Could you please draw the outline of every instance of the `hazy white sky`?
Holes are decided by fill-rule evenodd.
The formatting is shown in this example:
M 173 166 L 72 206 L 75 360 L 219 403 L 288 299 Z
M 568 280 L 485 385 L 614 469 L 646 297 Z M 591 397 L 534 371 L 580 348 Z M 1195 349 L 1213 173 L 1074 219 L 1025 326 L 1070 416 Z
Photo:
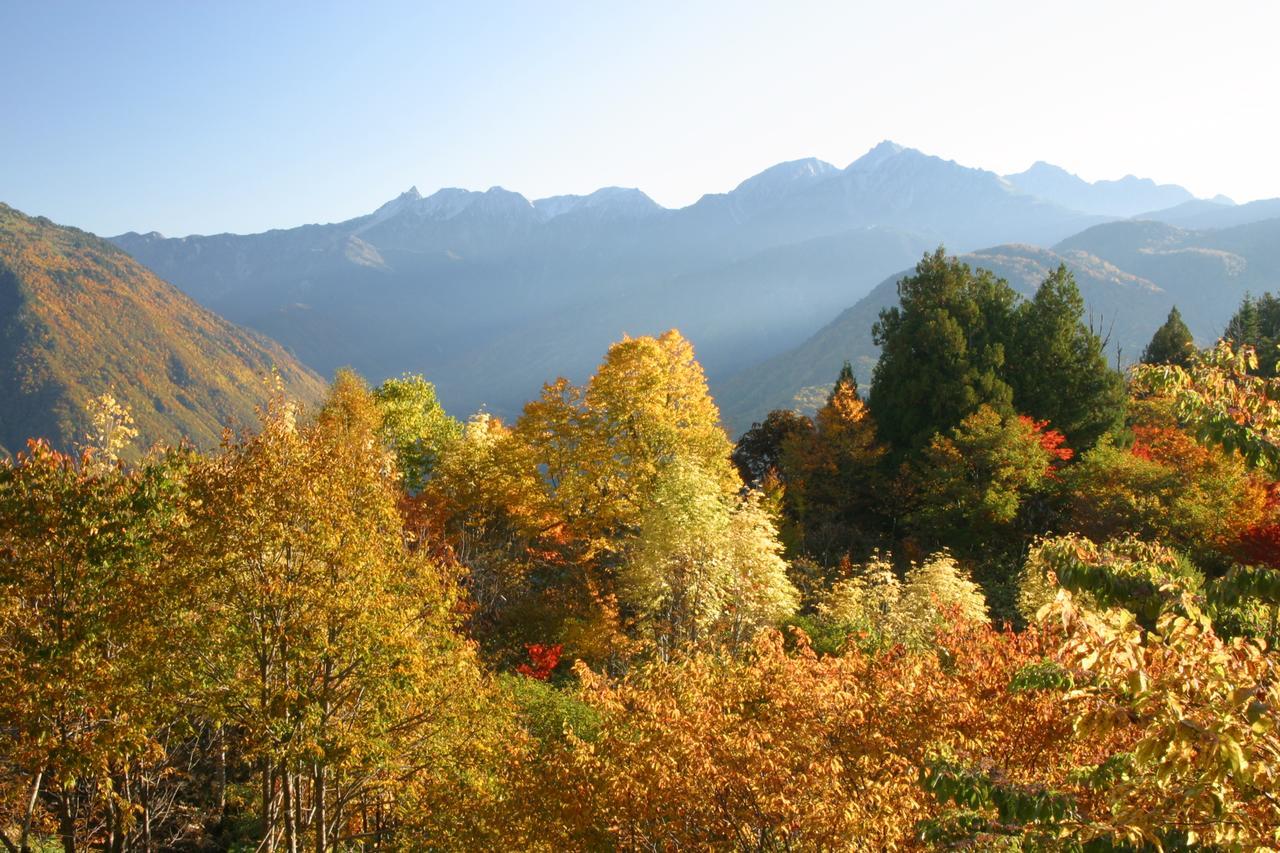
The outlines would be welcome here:
M 1280 168 L 1277 164 L 1280 4 L 1277 0 L 1148 0 L 843 2 L 447 3 L 396 2 L 14 3 L 4 10 L 0 44 L 9 72 L 0 97 L 0 201 L 102 234 L 155 229 L 170 234 L 249 231 L 358 216 L 415 183 L 426 194 L 442 186 L 505 186 L 533 198 L 612 185 L 638 186 L 668 207 L 686 204 L 783 160 L 813 155 L 843 166 L 883 138 L 1005 174 L 1046 159 L 1091 180 L 1135 174 L 1181 184 L 1202 197 L 1223 192 L 1239 201 L 1280 196 Z

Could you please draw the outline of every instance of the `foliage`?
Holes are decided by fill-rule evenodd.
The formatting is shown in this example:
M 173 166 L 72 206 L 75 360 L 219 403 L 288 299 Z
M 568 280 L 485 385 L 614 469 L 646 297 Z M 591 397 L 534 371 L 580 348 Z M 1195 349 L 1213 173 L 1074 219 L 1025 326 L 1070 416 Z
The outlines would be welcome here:
M 437 399 L 434 386 L 418 374 L 406 374 L 399 378 L 388 379 L 374 390 L 374 398 L 382 415 L 380 434 L 387 446 L 393 450 L 406 490 L 413 494 L 420 492 L 432 474 L 444 450 L 461 435 L 462 427 L 458 422 L 447 415 Z
M 768 476 L 781 476 L 784 449 L 790 441 L 811 431 L 814 425 L 809 418 L 791 410 L 779 409 L 768 413 L 764 421 L 755 423 L 742 436 L 735 445 L 732 458 L 744 483 L 758 488 L 764 485 Z
M 157 836 L 171 828 L 163 804 L 177 780 L 165 778 L 162 742 L 182 737 L 177 706 L 189 684 L 189 662 L 183 650 L 194 638 L 180 600 L 188 578 L 173 562 L 172 536 L 184 527 L 184 457 L 172 455 L 151 460 L 135 471 L 90 463 L 89 453 L 76 459 L 34 440 L 26 453 L 0 467 L 0 694 L 0 757 L 21 798 L 13 823 L 20 827 L 18 847 L 30 842 L 32 830 L 49 831 L 70 850 L 87 839 L 92 827 L 119 845 L 140 838 L 140 819 Z
M 1065 436 L 1072 447 L 1086 449 L 1093 446 L 1102 435 L 1120 426 L 1124 416 L 1126 395 L 1122 376 L 1107 364 L 1103 341 L 1093 329 L 1083 326 L 1084 303 L 1073 276 L 1062 264 L 1041 283 L 1033 298 L 1019 304 L 1014 321 L 1014 337 L 1009 346 L 1006 370 L 1016 409 L 1048 423 Z
M 667 658 L 677 649 L 720 638 L 734 645 L 748 640 L 760 626 L 778 623 L 796 610 L 798 596 L 788 577 L 774 525 L 755 494 L 740 498 L 724 495 L 715 479 L 691 464 L 676 462 L 665 470 L 642 521 L 633 556 L 621 569 L 622 600 L 638 612 L 660 655 Z
M 1268 378 L 1277 377 L 1277 366 L 1280 356 L 1280 300 L 1270 293 L 1265 293 L 1260 297 L 1246 296 L 1224 330 L 1222 337 L 1237 349 L 1250 348 L 1257 354 L 1258 363 L 1250 368 L 1259 375 Z
M 1263 467 L 1273 474 L 1280 472 L 1280 379 L 1258 376 L 1259 361 L 1255 350 L 1248 346 L 1235 347 L 1225 339 L 1211 349 L 1194 355 L 1188 369 L 1177 365 L 1141 366 L 1135 371 L 1135 384 L 1138 389 L 1168 396 L 1172 402 L 1176 416 L 1198 440 L 1240 453 L 1249 465 Z
M 882 350 L 872 381 L 870 407 L 883 436 L 898 453 L 924 446 L 935 434 L 945 434 L 983 405 L 1005 416 L 1017 411 L 1048 423 L 1065 435 L 1073 447 L 1087 448 L 1122 421 L 1125 403 L 1123 379 L 1107 365 L 1101 337 L 1082 324 L 1083 302 L 1072 275 L 1062 266 L 1050 273 L 1031 300 L 1022 301 L 1006 282 L 983 270 L 975 271 L 940 250 L 922 259 L 914 274 L 898 284 L 899 305 L 882 311 L 874 329 L 874 341 Z
M 1141 363 L 1153 365 L 1177 365 L 1185 368 L 1189 366 L 1194 343 L 1193 337 L 1176 306 L 1171 310 L 1165 323 L 1155 333 L 1141 356 Z
M 1160 845 L 1163 837 L 1176 830 L 1190 843 L 1249 850 L 1274 847 L 1280 840 L 1280 802 L 1274 797 L 1280 772 L 1280 741 L 1277 737 L 1277 711 L 1280 701 L 1276 654 L 1254 640 L 1220 640 L 1205 615 L 1184 595 L 1178 607 L 1164 611 L 1150 632 L 1142 630 L 1126 610 L 1112 610 L 1101 613 L 1079 607 L 1064 593 L 1048 611 L 1049 617 L 1062 625 L 1066 640 L 1063 652 L 1067 663 L 1088 673 L 1089 679 L 1069 694 L 1081 738 L 1107 738 L 1122 730 L 1136 730 L 1130 767 L 1109 786 L 1110 818 L 1082 831 L 1085 837 L 1102 831 L 1135 844 Z
M 397 507 L 392 464 L 379 439 L 380 415 L 369 392 L 352 375 L 340 375 L 315 423 L 298 425 L 292 407 L 280 400 L 266 412 L 262 430 L 229 443 L 221 456 L 196 471 L 197 512 L 191 536 L 200 561 L 210 567 L 201 615 L 203 632 L 219 641 L 200 661 L 216 715 L 230 727 L 246 763 L 259 770 L 262 795 L 259 813 L 268 839 L 278 835 L 289 848 L 310 836 L 318 849 L 328 849 L 354 831 L 352 823 L 364 808 L 390 809 L 378 831 L 392 833 L 403 819 L 422 831 L 461 832 L 461 825 L 443 825 L 459 812 L 422 810 L 442 784 L 454 786 L 454 798 L 483 797 L 459 756 L 478 761 L 495 745 L 480 722 L 489 690 L 468 643 L 456 633 L 456 587 L 448 572 L 406 548 Z
M 925 445 L 934 434 L 947 432 L 984 404 L 1004 415 L 1013 412 L 1013 390 L 1004 377 L 1008 329 L 1012 327 L 1016 295 L 1006 283 L 984 270 L 975 271 L 940 250 L 923 258 L 913 274 L 898 283 L 899 305 L 882 311 L 874 330 L 874 342 L 881 347 L 881 357 L 875 368 L 869 399 L 871 412 L 882 436 L 898 451 Z
M 1028 496 L 1046 483 L 1053 463 L 1061 459 L 1060 441 L 1039 431 L 1035 422 L 1022 418 L 1005 416 L 985 405 L 967 417 L 946 436 L 937 435 L 921 455 L 915 470 L 916 506 L 908 518 L 916 535 L 932 547 L 948 545 L 966 556 L 978 556 L 984 552 L 1016 550 L 1022 542 L 1018 525 L 1020 512 Z
M 1250 473 L 1237 455 L 1199 444 L 1183 430 L 1162 418 L 1132 426 L 1133 444 L 1128 450 L 1106 441 L 1088 452 L 1076 464 L 1064 469 L 1053 485 L 1067 527 L 1098 541 L 1131 533 L 1185 550 L 1206 567 L 1218 567 L 1229 561 L 1243 535 L 1269 518 L 1267 489 L 1259 477 Z
M 914 846 L 919 821 L 941 816 L 942 808 L 917 784 L 921 772 L 940 751 L 966 761 L 981 761 L 1018 785 L 1046 777 L 1076 797 L 1082 811 L 1098 808 L 1097 794 L 1069 778 L 1075 765 L 1100 762 L 1119 744 L 1109 737 L 1090 743 L 1073 741 L 1060 693 L 1007 690 L 1013 675 L 1044 652 L 1040 639 L 972 627 L 939 634 L 935 651 L 909 652 L 901 647 L 872 655 L 854 649 L 842 656 L 816 656 L 802 639 L 790 653 L 777 632 L 762 633 L 748 658 L 731 659 L 705 654 L 659 664 L 617 682 L 581 667 L 582 697 L 599 714 L 599 727 L 590 741 L 571 736 L 543 762 L 537 788 L 566 792 L 549 804 L 547 837 L 552 847 L 647 849 L 900 849 Z
M 818 611 L 827 620 L 841 625 L 869 646 L 898 643 L 920 646 L 931 642 L 938 628 L 946 623 L 979 625 L 988 622 L 986 601 L 981 591 L 945 551 L 909 568 L 903 581 L 899 581 L 889 562 L 878 555 L 869 563 L 855 568 L 851 574 L 834 585 L 826 599 L 819 604 Z
M 128 414 L 120 399 L 99 398 L 95 450 L 68 457 L 39 442 L 0 470 L 0 844 L 17 851 L 57 836 L 65 849 L 536 849 L 1231 849 L 1280 846 L 1277 640 L 1280 636 L 1280 489 L 1273 480 L 1274 388 L 1227 344 L 1178 364 L 1138 368 L 1126 425 L 1077 456 L 1068 437 L 1114 422 L 1068 277 L 1051 277 L 1035 302 L 1001 304 L 998 284 L 936 257 L 907 289 L 943 326 L 982 338 L 983 299 L 1047 341 L 1039 355 L 986 331 L 1019 362 L 997 368 L 994 348 L 957 348 L 1011 388 L 1010 406 L 976 404 L 925 442 L 889 449 L 847 369 L 813 418 L 776 417 L 738 449 L 737 461 L 760 488 L 745 488 L 690 345 L 675 332 L 617 343 L 587 383 L 551 382 L 512 427 L 480 414 L 460 428 L 441 412 L 426 381 L 410 376 L 373 392 L 344 372 L 313 417 L 278 394 L 254 431 L 227 432 L 220 452 L 168 451 L 121 459 Z M 1016 415 L 1030 378 L 1094 391 L 1087 405 Z M 993 628 L 1008 606 L 1010 567 L 1017 564 L 1022 630 Z
M 119 463 L 121 453 L 139 436 L 131 414 L 109 391 L 90 401 L 88 406 L 91 428 L 86 437 L 85 449 L 92 453 L 97 464 L 109 467 Z
M 889 481 L 883 467 L 888 448 L 878 440 L 876 426 L 861 396 L 851 370 L 846 364 L 825 403 L 816 413 L 810 429 L 795 429 L 782 446 L 780 478 L 784 491 L 782 505 L 787 523 L 785 537 L 795 550 L 816 558 L 827 567 L 852 554 L 856 558 L 864 557 L 880 543 L 882 530 L 888 526 L 884 492 Z
M 560 662 L 563 649 L 563 644 L 546 645 L 548 644 L 529 643 L 525 645 L 530 659 L 529 663 L 521 664 L 516 667 L 517 673 L 536 680 L 545 681 L 550 677 Z

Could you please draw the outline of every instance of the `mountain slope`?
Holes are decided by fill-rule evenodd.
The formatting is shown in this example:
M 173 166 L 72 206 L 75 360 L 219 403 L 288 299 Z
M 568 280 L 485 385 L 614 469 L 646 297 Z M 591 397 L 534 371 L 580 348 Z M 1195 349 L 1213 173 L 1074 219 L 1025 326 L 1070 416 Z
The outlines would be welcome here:
M 11 453 L 23 449 L 27 437 L 42 436 L 65 449 L 82 440 L 88 426 L 84 412 L 87 401 L 109 389 L 133 411 L 143 447 L 158 441 L 174 443 L 185 437 L 202 446 L 216 445 L 224 425 L 253 422 L 255 405 L 267 396 L 263 379 L 276 369 L 290 394 L 311 402 L 323 393 L 323 382 L 277 344 L 231 324 L 203 308 L 106 241 L 76 229 L 58 226 L 42 218 L 32 218 L 0 203 L 0 450 Z
M 688 332 L 709 368 L 757 362 L 799 343 L 833 313 L 861 297 L 876 282 L 941 242 L 958 251 L 1011 240 L 1053 242 L 1101 220 L 1015 192 L 998 176 L 884 142 L 843 170 L 813 158 L 780 164 L 681 210 L 663 209 L 637 189 L 607 188 L 585 196 L 557 196 L 532 202 L 497 186 L 481 193 L 447 188 L 424 198 L 413 188 L 368 215 L 344 222 L 240 236 L 228 234 L 167 239 L 155 234 L 122 234 L 113 242 L 217 313 L 276 338 L 322 374 L 349 364 L 375 381 L 405 370 L 421 371 L 434 381 L 446 406 L 462 414 L 483 405 L 509 415 L 555 375 L 586 375 L 606 343 L 628 333 L 679 327 Z
M 1188 231 L 1152 221 L 1126 221 L 1100 225 L 1066 239 L 1050 249 L 1013 245 L 985 249 L 963 257 L 970 265 L 992 270 L 1024 296 L 1030 296 L 1050 270 L 1064 262 L 1074 272 L 1094 325 L 1110 340 L 1110 351 L 1126 363 L 1134 361 L 1174 304 L 1178 306 L 1199 343 L 1207 344 L 1216 339 L 1246 292 L 1280 291 L 1280 220 L 1270 220 L 1218 231 Z M 878 354 L 870 332 L 880 310 L 897 303 L 896 284 L 905 272 L 888 278 L 800 346 L 737 373 L 713 387 L 729 426 L 741 431 L 773 408 L 801 406 L 827 392 L 844 359 L 852 362 L 861 382 L 868 382 Z

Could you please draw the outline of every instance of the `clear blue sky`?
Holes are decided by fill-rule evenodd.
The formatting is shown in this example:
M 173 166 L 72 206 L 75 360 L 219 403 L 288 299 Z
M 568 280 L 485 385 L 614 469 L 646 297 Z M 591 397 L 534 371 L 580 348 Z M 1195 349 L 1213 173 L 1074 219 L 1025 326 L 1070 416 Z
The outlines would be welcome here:
M 425 194 L 443 186 L 505 186 L 533 198 L 612 185 L 638 186 L 668 207 L 687 204 L 779 161 L 814 155 L 842 166 L 885 137 L 972 166 L 1010 173 L 1043 158 L 1092 179 L 1135 173 L 1242 200 L 1280 195 L 1277 39 L 1280 34 L 1280 3 L 1274 0 L 1006 2 L 659 2 L 272 2 L 0 2 L 0 52 L 7 70 L 0 92 L 0 201 L 104 234 L 155 229 L 170 235 L 255 230 L 358 216 L 415 183 Z

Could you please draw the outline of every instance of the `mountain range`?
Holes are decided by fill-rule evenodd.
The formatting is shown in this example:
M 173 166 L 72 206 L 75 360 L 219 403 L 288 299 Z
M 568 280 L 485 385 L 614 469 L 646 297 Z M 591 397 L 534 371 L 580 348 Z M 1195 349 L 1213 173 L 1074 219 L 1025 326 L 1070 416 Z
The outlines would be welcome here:
M 884 142 L 843 168 L 813 158 L 782 163 L 684 208 L 664 209 L 638 189 L 616 187 L 531 200 L 507 189 L 444 189 L 424 197 L 415 187 L 354 219 L 264 232 L 168 238 L 156 232 L 119 234 L 108 242 L 5 209 L 4 236 L 16 258 L 41 245 L 41 263 L 5 267 L 9 328 L 40 311 L 75 315 L 77 325 L 44 337 L 25 328 L 8 334 L 15 367 L 38 350 L 58 382 L 8 378 L 0 396 L 10 401 L 0 441 L 10 449 L 37 426 L 72 441 L 83 400 L 109 383 L 130 391 L 130 402 L 152 438 L 215 440 L 218 423 L 248 417 L 256 391 L 247 378 L 274 364 L 301 397 L 315 398 L 322 376 L 351 365 L 373 382 L 404 372 L 421 372 L 436 384 L 445 406 L 460 416 L 481 408 L 509 417 L 558 374 L 581 381 L 614 339 L 678 327 L 694 342 L 732 430 L 740 430 L 775 406 L 799 406 L 826 389 L 845 358 L 867 379 L 876 355 L 869 333 L 878 311 L 895 299 L 895 283 L 923 254 L 941 244 L 1006 277 L 1017 290 L 1029 295 L 1050 268 L 1064 262 L 1076 272 L 1095 323 L 1107 333 L 1119 361 L 1132 360 L 1175 302 L 1200 340 L 1211 341 L 1245 292 L 1280 288 L 1276 276 L 1280 199 L 1237 205 L 1227 198 L 1199 199 L 1183 188 L 1133 177 L 1090 183 L 1045 162 L 1006 177 Z M 63 270 L 52 287 L 44 280 L 53 266 Z
M 1107 218 L 1027 194 L 1000 176 L 885 142 L 842 169 L 814 158 L 778 164 L 742 182 L 729 193 L 707 195 L 685 209 L 664 209 L 637 189 L 607 188 L 588 195 L 533 199 L 497 187 L 481 192 L 447 188 L 424 198 L 413 188 L 367 215 L 343 222 L 254 234 L 166 238 L 156 233 L 119 235 L 112 241 L 206 306 L 276 339 L 321 374 L 349 364 L 374 381 L 409 369 L 431 377 L 449 409 L 464 413 L 483 406 L 508 416 L 556 374 L 578 379 L 588 374 L 610 340 L 678 327 L 695 342 L 710 376 L 722 377 L 793 347 L 884 278 L 939 244 L 962 251 L 1009 241 L 1050 244 Z
M 325 389 L 322 380 L 281 348 L 258 333 L 232 325 L 160 279 L 114 245 L 85 232 L 26 215 L 0 203 L 0 454 L 22 451 L 28 437 L 42 436 L 61 449 L 72 449 L 85 440 L 89 427 L 86 403 L 103 392 L 111 392 L 132 410 L 142 446 L 188 440 L 203 447 L 216 446 L 226 425 L 255 423 L 255 408 L 272 390 L 265 384 L 274 370 L 288 393 L 308 403 L 317 400 Z

